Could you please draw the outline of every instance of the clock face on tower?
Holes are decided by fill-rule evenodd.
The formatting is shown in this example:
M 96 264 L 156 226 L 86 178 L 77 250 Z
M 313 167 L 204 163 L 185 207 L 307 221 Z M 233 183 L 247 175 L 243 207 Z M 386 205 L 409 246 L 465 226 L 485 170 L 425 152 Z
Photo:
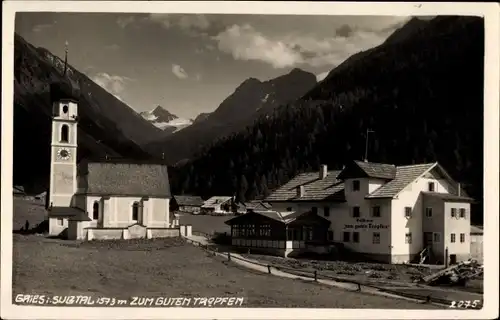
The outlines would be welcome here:
M 69 160 L 71 155 L 69 151 L 70 150 L 68 150 L 64 148 L 60 148 L 57 154 L 59 159 L 65 160 Z

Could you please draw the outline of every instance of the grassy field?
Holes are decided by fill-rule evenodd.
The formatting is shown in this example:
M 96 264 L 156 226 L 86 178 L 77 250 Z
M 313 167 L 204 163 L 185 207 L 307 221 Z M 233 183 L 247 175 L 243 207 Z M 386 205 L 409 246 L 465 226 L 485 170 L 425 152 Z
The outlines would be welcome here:
M 27 200 L 20 198 L 14 198 L 13 203 L 13 208 L 14 212 L 13 219 L 13 230 L 19 230 L 20 228 L 25 226 L 25 222 L 28 221 L 30 229 L 34 227 L 46 219 L 47 215 L 44 202 L 39 200 Z
M 212 234 L 215 232 L 225 232 L 230 233 L 230 226 L 226 225 L 224 222 L 234 217 L 234 215 L 222 216 L 198 215 L 194 215 L 186 213 L 180 213 L 180 224 L 191 224 L 193 231 L 201 232 L 207 234 Z
M 127 299 L 133 296 L 204 297 L 245 297 L 244 307 L 280 307 L 365 308 L 427 309 L 433 306 L 360 293 L 346 291 L 336 288 L 254 272 L 208 254 L 201 249 L 185 243 L 182 239 L 131 240 L 82 242 L 48 239 L 40 235 L 29 235 L 13 234 L 13 294 L 83 295 L 103 296 Z M 14 229 L 18 230 L 28 220 L 32 228 L 45 219 L 45 211 L 42 205 L 34 201 L 14 200 Z M 181 223 L 192 223 L 193 230 L 208 233 L 229 231 L 224 222 L 231 217 L 196 216 L 181 216 Z
M 84 243 L 47 239 L 41 236 L 24 236 L 15 234 L 14 238 L 13 259 L 13 295 L 21 293 L 69 295 L 86 294 L 124 299 L 136 295 L 140 296 L 197 297 L 245 297 L 245 307 L 309 307 L 332 308 L 386 308 L 427 309 L 433 306 L 348 291 L 316 284 L 281 278 L 270 275 L 254 273 L 209 255 L 199 248 L 190 245 L 177 238 L 152 240 L 116 241 L 95 241 Z

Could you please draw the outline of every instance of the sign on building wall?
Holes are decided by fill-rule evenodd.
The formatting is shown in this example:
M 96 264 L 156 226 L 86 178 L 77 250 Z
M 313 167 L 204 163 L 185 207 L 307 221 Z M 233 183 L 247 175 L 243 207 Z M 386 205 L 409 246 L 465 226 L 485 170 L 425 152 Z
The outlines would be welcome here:
M 378 223 L 378 224 L 373 222 L 375 221 L 368 219 L 356 219 L 356 223 L 354 224 L 346 224 L 344 225 L 344 229 L 352 229 L 356 230 L 361 229 L 388 229 L 389 225 L 382 224 Z

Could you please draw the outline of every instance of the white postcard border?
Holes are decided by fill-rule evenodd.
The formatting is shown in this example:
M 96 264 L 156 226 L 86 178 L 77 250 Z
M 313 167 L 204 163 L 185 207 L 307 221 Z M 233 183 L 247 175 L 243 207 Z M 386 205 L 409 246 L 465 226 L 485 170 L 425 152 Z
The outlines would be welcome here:
M 8 319 L 166 319 L 358 319 L 431 319 L 450 318 L 473 319 L 498 317 L 498 279 L 499 173 L 499 65 L 499 6 L 495 3 L 449 3 L 335 2 L 330 3 L 320 2 L 195 1 L 191 2 L 164 1 L 3 1 L 2 89 L 2 155 L 1 170 L 2 174 L 1 189 L 1 317 Z M 484 308 L 480 310 L 402 310 L 376 309 L 303 309 L 281 308 L 103 308 L 77 307 L 43 307 L 17 306 L 12 304 L 12 221 L 13 109 L 13 52 L 15 11 L 99 12 L 172 13 L 236 14 L 325 15 L 383 15 L 399 16 L 418 15 L 422 16 L 451 15 L 484 16 L 485 33 L 484 137 L 484 205 L 485 209 L 484 226 Z

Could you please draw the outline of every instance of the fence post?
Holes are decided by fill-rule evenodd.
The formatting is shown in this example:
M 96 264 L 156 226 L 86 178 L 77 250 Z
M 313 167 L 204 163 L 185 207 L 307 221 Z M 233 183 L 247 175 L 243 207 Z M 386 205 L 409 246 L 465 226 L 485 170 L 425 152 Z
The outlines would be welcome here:
M 314 270 L 314 281 L 317 281 L 317 270 Z
M 228 261 L 231 261 L 231 256 L 229 251 L 227 257 L 228 255 Z
M 269 275 L 270 273 L 271 275 L 271 266 L 269 265 L 267 265 Z

